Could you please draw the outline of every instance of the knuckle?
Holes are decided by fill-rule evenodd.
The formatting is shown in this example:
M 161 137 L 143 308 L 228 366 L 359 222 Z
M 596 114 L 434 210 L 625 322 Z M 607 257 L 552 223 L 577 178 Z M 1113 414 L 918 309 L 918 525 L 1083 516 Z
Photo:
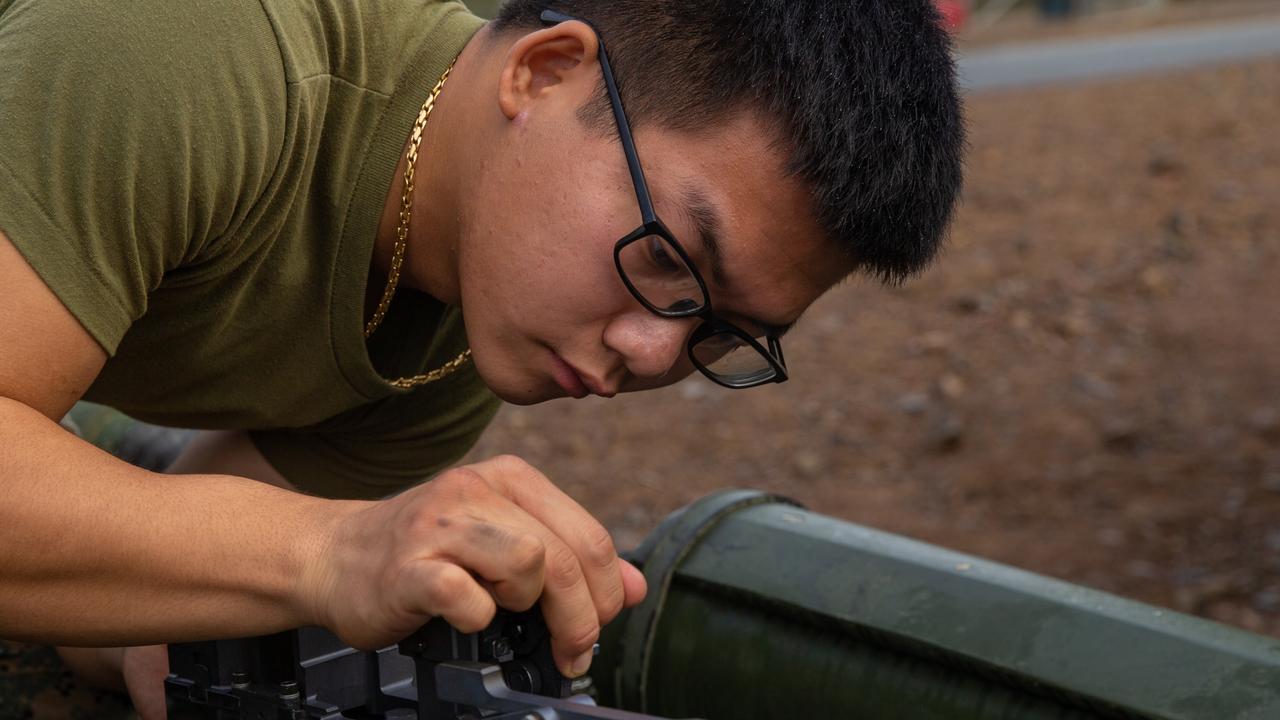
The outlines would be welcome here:
M 535 573 L 542 569 L 546 560 L 546 547 L 542 540 L 533 534 L 524 534 L 516 537 L 512 543 L 509 553 L 512 569 L 522 575 Z
M 605 592 L 605 596 L 600 599 L 598 610 L 602 623 L 607 623 L 611 621 L 620 614 L 624 607 L 625 599 L 625 592 L 620 582 L 615 585 L 611 585 Z
M 547 584 L 554 587 L 564 589 L 578 584 L 584 579 L 581 567 L 576 556 L 571 549 L 562 544 L 556 544 L 546 550 L 545 575 Z
M 491 624 L 496 614 L 497 609 L 495 604 L 486 595 L 478 599 L 478 601 L 469 605 L 464 609 L 454 614 L 454 616 L 446 619 L 460 632 L 465 633 L 480 632 Z
M 465 466 L 454 469 L 439 477 L 436 481 L 443 489 L 463 498 L 473 497 L 489 488 L 482 475 L 470 467 Z
M 434 593 L 439 603 L 455 603 L 466 595 L 474 581 L 466 570 L 456 565 L 450 564 L 439 565 L 430 578 Z
M 610 569 L 616 564 L 617 558 L 616 548 L 612 538 L 606 529 L 598 523 L 591 528 L 587 530 L 584 540 L 584 559 L 592 568 Z
M 572 629 L 563 640 L 563 644 L 574 657 L 590 649 L 599 640 L 600 628 L 598 624 L 591 624 L 584 624 L 580 627 Z
M 521 476 L 523 480 L 529 477 L 539 479 L 543 479 L 542 474 L 528 462 L 522 458 L 518 456 L 510 454 L 504 454 L 494 458 L 493 462 L 506 474 Z

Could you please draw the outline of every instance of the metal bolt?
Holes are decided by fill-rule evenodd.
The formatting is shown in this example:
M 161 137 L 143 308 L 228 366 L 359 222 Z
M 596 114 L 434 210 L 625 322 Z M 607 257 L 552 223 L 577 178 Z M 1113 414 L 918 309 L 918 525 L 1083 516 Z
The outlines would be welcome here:
M 287 700 L 298 699 L 300 698 L 300 693 L 296 681 L 281 681 L 280 686 L 279 698 Z
M 490 654 L 494 659 L 498 659 L 507 655 L 510 651 L 510 644 L 506 637 L 500 637 L 489 641 L 489 645 L 488 650 Z
M 250 683 L 248 674 L 243 672 L 233 672 L 231 675 L 231 687 L 237 689 L 244 689 L 249 687 Z

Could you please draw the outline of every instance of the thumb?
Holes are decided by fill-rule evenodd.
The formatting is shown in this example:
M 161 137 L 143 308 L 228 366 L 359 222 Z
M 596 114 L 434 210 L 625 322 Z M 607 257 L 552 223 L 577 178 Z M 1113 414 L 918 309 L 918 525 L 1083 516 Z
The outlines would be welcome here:
M 624 607 L 631 607 L 640 603 L 644 598 L 647 592 L 647 583 L 642 572 L 629 562 L 625 560 L 620 560 L 621 572 L 624 591 Z

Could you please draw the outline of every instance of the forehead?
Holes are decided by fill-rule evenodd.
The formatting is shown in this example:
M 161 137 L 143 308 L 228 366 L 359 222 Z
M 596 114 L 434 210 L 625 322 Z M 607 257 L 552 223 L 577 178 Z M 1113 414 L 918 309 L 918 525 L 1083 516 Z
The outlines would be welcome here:
M 709 267 L 700 267 L 713 285 L 713 303 L 719 308 L 730 302 L 766 321 L 792 320 L 823 292 L 846 276 L 853 267 L 835 245 L 826 239 L 815 216 L 809 189 L 800 179 L 786 172 L 787 153 L 774 131 L 748 112 L 741 112 L 704 131 L 692 133 L 642 127 L 636 131 L 636 146 L 658 211 L 684 246 L 702 259 L 696 215 L 712 212 L 717 218 L 725 284 L 713 282 Z M 698 208 L 695 199 L 705 201 L 705 207 Z

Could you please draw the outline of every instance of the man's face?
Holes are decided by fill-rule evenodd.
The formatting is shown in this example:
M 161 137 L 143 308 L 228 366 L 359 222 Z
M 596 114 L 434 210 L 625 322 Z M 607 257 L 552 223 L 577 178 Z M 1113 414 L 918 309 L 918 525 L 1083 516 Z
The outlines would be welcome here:
M 501 145 L 488 154 L 471 195 L 476 203 L 464 210 L 458 260 L 461 303 L 477 369 L 490 388 L 508 403 L 529 404 L 563 396 L 604 395 L 669 385 L 695 371 L 686 354 L 686 342 L 700 320 L 657 318 L 637 302 L 620 279 L 613 260 L 613 244 L 640 224 L 642 216 L 617 136 L 594 133 L 571 115 L 558 119 L 546 112 L 514 120 Z M 752 116 L 744 112 L 714 129 L 694 135 L 643 125 L 635 133 L 636 146 L 657 213 L 691 257 L 705 279 L 715 313 L 753 334 L 762 334 L 758 324 L 788 325 L 818 296 L 848 273 L 850 266 L 821 236 L 802 183 L 783 172 L 784 155 L 772 146 L 774 135 Z M 716 278 L 703 232 L 713 226 L 724 274 Z

